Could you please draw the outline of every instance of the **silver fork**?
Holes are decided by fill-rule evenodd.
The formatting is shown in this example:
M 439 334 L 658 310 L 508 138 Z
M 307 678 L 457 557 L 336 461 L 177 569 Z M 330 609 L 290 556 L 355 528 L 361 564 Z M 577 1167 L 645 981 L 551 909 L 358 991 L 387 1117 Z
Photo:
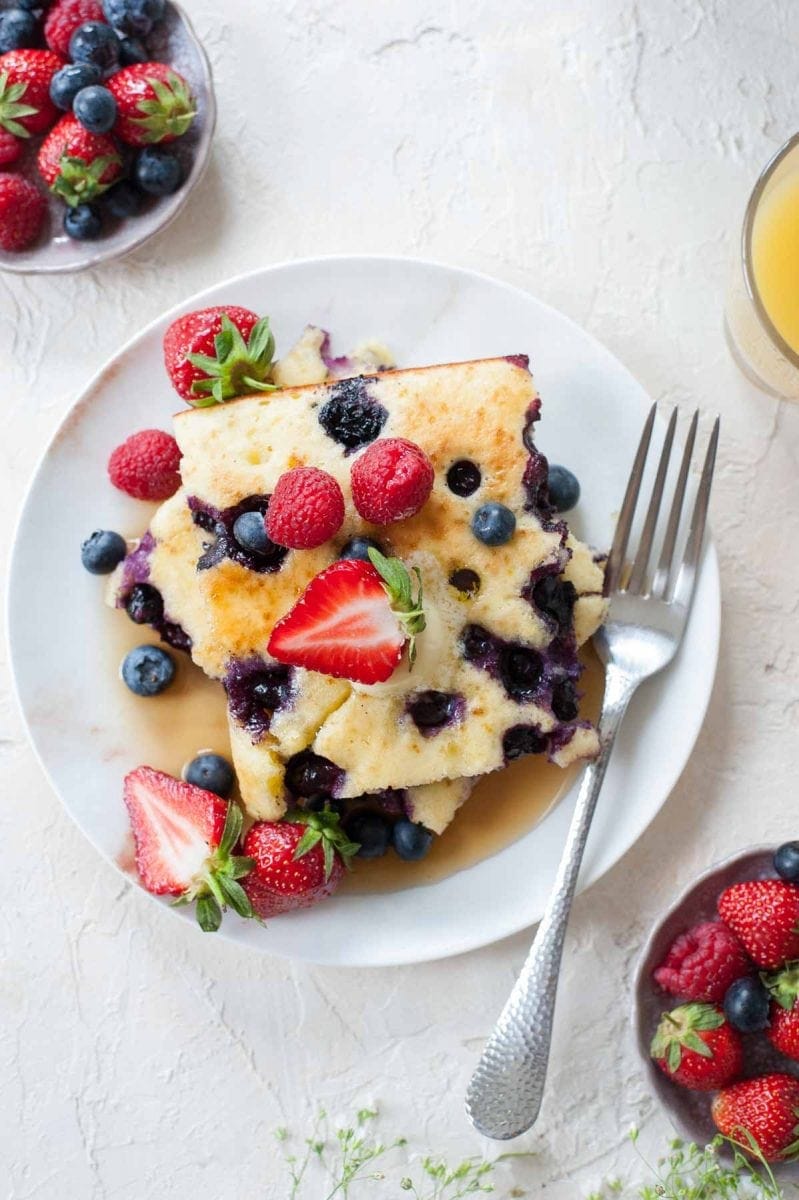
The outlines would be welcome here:
M 538 1117 L 543 1097 L 551 1040 L 555 1002 L 565 933 L 589 831 L 615 738 L 631 697 L 640 683 L 670 664 L 682 640 L 696 584 L 719 434 L 719 418 L 715 422 L 708 444 L 684 550 L 680 562 L 674 562 L 687 483 L 696 440 L 698 411 L 691 421 L 657 565 L 649 583 L 649 568 L 676 427 L 677 410 L 672 411 L 637 548 L 629 555 L 632 525 L 650 446 L 656 410 L 654 405 L 648 415 L 629 479 L 606 569 L 605 592 L 610 601 L 608 619 L 593 640 L 606 668 L 606 686 L 598 728 L 602 748 L 599 757 L 586 768 L 556 881 L 526 962 L 482 1054 L 467 1091 L 466 1107 L 470 1120 L 481 1133 L 498 1141 L 513 1138 L 529 1129 Z

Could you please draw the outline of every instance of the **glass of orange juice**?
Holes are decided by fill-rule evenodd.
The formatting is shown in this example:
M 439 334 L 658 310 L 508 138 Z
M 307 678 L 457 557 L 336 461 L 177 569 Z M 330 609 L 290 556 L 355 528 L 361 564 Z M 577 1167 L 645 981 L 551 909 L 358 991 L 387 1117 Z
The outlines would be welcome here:
M 725 330 L 732 354 L 744 374 L 761 389 L 780 398 L 799 399 L 799 134 L 795 134 L 775 155 L 760 176 L 749 199 L 744 219 L 740 249 L 734 256 L 725 305 Z

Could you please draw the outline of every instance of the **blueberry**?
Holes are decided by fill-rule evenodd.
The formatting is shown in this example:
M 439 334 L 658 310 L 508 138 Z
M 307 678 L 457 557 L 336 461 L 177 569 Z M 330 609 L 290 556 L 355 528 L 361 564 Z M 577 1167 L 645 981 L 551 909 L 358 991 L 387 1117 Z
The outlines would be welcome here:
M 36 46 L 38 31 L 37 21 L 33 13 L 20 8 L 13 8 L 0 12 L 0 53 Z
M 580 496 L 580 485 L 575 475 L 565 467 L 552 464 L 549 468 L 548 486 L 550 503 L 556 512 L 563 513 L 573 509 L 578 503 Z
M 480 507 L 475 513 L 472 519 L 471 526 L 474 535 L 483 543 L 490 546 L 499 546 L 508 542 L 513 536 L 516 526 L 516 517 L 505 505 L 495 502 L 488 502 Z
M 81 544 L 81 558 L 82 564 L 86 570 L 95 575 L 109 575 L 124 558 L 127 552 L 126 541 L 117 533 L 112 531 L 96 530 Z
M 121 67 L 145 63 L 150 60 L 149 54 L 144 44 L 138 38 L 123 37 L 120 41 L 120 61 Z
M 241 548 L 252 553 L 264 555 L 270 553 L 275 546 L 267 535 L 263 513 L 255 511 L 249 511 L 241 514 L 235 521 L 232 528 L 233 535 L 236 541 Z
M 539 611 L 556 623 L 560 630 L 565 630 L 571 625 L 573 610 L 577 597 L 576 589 L 572 583 L 553 575 L 546 575 L 536 582 L 532 590 L 532 599 Z
M 793 841 L 780 846 L 773 857 L 774 867 L 778 875 L 784 880 L 791 882 L 799 882 L 799 842 Z
M 381 857 L 387 852 L 390 840 L 390 827 L 385 818 L 379 813 L 368 811 L 361 811 L 353 814 L 346 822 L 346 833 L 350 840 L 359 844 L 357 856 L 366 859 L 371 859 Z
M 287 763 L 285 775 L 286 788 L 295 795 L 308 798 L 322 794 L 329 797 L 340 784 L 343 774 L 340 768 L 329 760 L 306 750 L 296 755 Z
M 120 48 L 119 38 L 110 25 L 99 21 L 89 21 L 77 27 L 72 34 L 69 45 L 69 56 L 73 62 L 91 63 L 98 67 L 106 77 L 118 68 Z
M 67 209 L 64 215 L 64 229 L 68 236 L 75 240 L 96 240 L 102 233 L 103 225 L 100 210 L 94 205 L 85 203 Z
M 383 554 L 383 550 L 379 543 L 370 538 L 363 536 L 355 536 L 344 545 L 339 553 L 339 559 L 370 561 L 368 551 L 371 548 Z
M 368 444 L 378 437 L 389 414 L 382 406 L 369 397 L 362 379 L 356 378 L 342 381 L 334 387 L 329 400 L 319 410 L 318 419 L 327 435 L 347 449 L 354 449 Z
M 32 11 L 41 10 L 47 2 L 47 0 L 17 0 L 16 7 L 27 11 Z
M 501 649 L 499 664 L 500 676 L 508 694 L 515 699 L 528 699 L 536 689 L 543 672 L 543 662 L 541 656 L 535 649 L 515 643 L 509 643 Z
M 121 219 L 135 216 L 140 211 L 144 198 L 141 192 L 128 180 L 122 180 L 109 190 L 102 198 L 102 205 L 111 216 Z
M 112 129 L 117 117 L 117 106 L 115 98 L 107 88 L 97 84 L 93 84 L 78 91 L 73 103 L 73 111 L 76 118 L 87 131 L 96 134 L 106 133 Z
M 74 99 L 79 92 L 88 87 L 99 83 L 102 78 L 102 73 L 99 67 L 90 62 L 68 63 L 53 75 L 50 85 L 50 98 L 57 107 L 65 111 L 71 110 Z
M 130 619 L 137 624 L 152 624 L 162 620 L 164 613 L 163 599 L 160 592 L 150 584 L 140 583 L 132 586 L 125 603 L 126 611 Z
M 408 704 L 408 712 L 417 727 L 421 730 L 434 730 L 443 726 L 453 719 L 457 708 L 458 696 L 440 691 L 430 690 L 418 694 L 411 699 Z
M 392 833 L 392 837 L 394 848 L 399 857 L 407 861 L 416 861 L 424 858 L 430 849 L 434 837 L 433 833 L 422 825 L 406 819 L 401 819 L 395 823 Z
M 252 694 L 254 700 L 259 706 L 268 711 L 273 712 L 281 707 L 288 697 L 290 690 L 290 674 L 287 667 L 277 667 L 272 671 L 266 672 L 253 683 Z
M 479 467 L 469 460 L 457 460 L 448 470 L 446 478 L 449 489 L 455 494 L 461 497 L 467 497 L 471 495 L 479 488 L 481 481 L 481 473 Z
M 292 692 L 292 668 L 282 665 L 267 666 L 262 659 L 255 657 L 246 660 L 230 659 L 224 682 L 230 714 L 238 724 L 248 730 L 254 743 L 259 742 L 269 729 L 273 713 L 288 701 Z
M 150 146 L 143 149 L 137 157 L 134 169 L 134 177 L 140 188 L 151 195 L 162 196 L 174 193 L 181 185 L 183 173 L 180 163 L 175 155 L 157 146 Z
M 551 706 L 554 714 L 560 721 L 572 721 L 577 718 L 579 711 L 577 692 L 575 684 L 571 679 L 567 678 L 557 683 L 553 689 Z
M 225 799 L 231 795 L 235 781 L 235 776 L 232 766 L 224 757 L 215 753 L 207 752 L 196 756 L 186 767 L 184 777 L 187 782 L 211 792 Z
M 479 592 L 481 581 L 478 573 L 468 568 L 459 568 L 452 573 L 449 578 L 449 584 L 465 595 L 474 596 Z
M 175 663 L 168 651 L 156 646 L 142 645 L 131 650 L 123 661 L 121 671 L 123 680 L 132 692 L 140 696 L 151 697 L 159 694 L 167 688 L 175 677 Z
M 503 737 L 503 753 L 506 761 L 512 761 L 526 755 L 542 753 L 546 749 L 547 743 L 545 736 L 533 726 L 518 725 L 513 727 L 506 731 Z
M 163 18 L 165 10 L 165 0 L 103 0 L 103 11 L 108 23 L 116 28 L 120 33 L 137 37 L 146 37 L 154 25 Z
M 461 639 L 462 650 L 464 658 L 470 662 L 478 662 L 487 658 L 493 649 L 493 640 L 491 634 L 480 625 L 469 625 L 464 629 Z
M 756 976 L 740 978 L 732 983 L 725 993 L 723 1004 L 724 1011 L 731 1025 L 738 1030 L 745 1033 L 755 1032 L 765 1029 L 769 1023 L 770 1000 L 767 990 Z

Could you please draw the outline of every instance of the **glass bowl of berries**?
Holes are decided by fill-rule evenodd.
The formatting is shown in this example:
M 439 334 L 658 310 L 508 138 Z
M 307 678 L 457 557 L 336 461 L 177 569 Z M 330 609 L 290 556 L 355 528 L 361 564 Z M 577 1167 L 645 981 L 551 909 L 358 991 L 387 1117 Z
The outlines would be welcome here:
M 799 841 L 775 847 L 754 847 L 709 869 L 686 890 L 649 936 L 637 969 L 634 991 L 634 1023 L 639 1051 L 655 1093 L 681 1136 L 702 1146 L 720 1134 L 756 1158 L 799 1172 L 794 1160 L 799 1158 Z
M 176 217 L 207 167 L 217 109 L 208 59 L 184 11 L 170 0 L 0 0 L 0 270 L 29 274 L 74 272 L 132 252 Z

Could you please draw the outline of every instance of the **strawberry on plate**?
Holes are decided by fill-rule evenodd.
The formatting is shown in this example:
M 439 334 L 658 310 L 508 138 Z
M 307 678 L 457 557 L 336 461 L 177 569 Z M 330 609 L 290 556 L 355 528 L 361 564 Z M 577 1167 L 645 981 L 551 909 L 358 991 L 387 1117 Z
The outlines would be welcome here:
M 651 1056 L 667 1077 L 686 1088 L 698 1091 L 714 1091 L 732 1082 L 741 1072 L 743 1060 L 741 1036 L 728 1023 L 722 1010 L 713 1004 L 691 1003 L 680 1006 L 663 1015 L 651 1045 Z
M 50 50 L 32 49 L 19 49 L 0 54 L 0 127 L 17 137 L 28 138 L 33 134 L 42 133 L 55 122 L 59 112 L 50 97 L 50 85 L 55 74 L 64 64 L 64 59 Z
M 274 386 L 267 382 L 272 369 L 275 345 L 268 318 L 259 318 L 254 312 L 235 306 L 215 306 L 186 314 L 176 319 L 168 328 L 164 337 L 164 357 L 166 369 L 178 394 L 194 407 L 206 407 L 249 392 L 274 390 Z
M 773 1073 L 739 1082 L 719 1092 L 712 1102 L 712 1119 L 722 1135 L 732 1140 L 744 1150 L 761 1156 L 768 1162 L 791 1161 L 799 1157 L 799 1079 L 784 1073 Z
M 415 597 L 410 575 L 400 560 L 387 558 L 370 547 L 370 562 L 352 559 L 337 561 L 317 575 L 291 610 L 274 626 L 268 645 L 268 653 L 278 661 L 368 685 L 387 681 L 400 663 L 407 642 L 409 646 L 409 662 L 413 663 L 415 655 L 415 637 L 425 629 L 421 575 L 415 567 L 418 587 Z
M 122 141 L 134 147 L 171 142 L 187 133 L 196 116 L 196 104 L 187 81 L 173 68 L 163 62 L 144 62 L 125 67 L 114 75 L 107 84 L 117 103 L 118 117 L 113 131 Z
M 352 857 L 358 849 L 357 844 L 350 842 L 339 826 L 339 814 L 327 810 L 317 813 L 293 813 L 279 822 L 256 822 L 244 838 L 244 852 L 255 865 L 242 884 L 256 916 L 265 918 L 308 907 L 333 894 L 339 885 Z
M 242 830 L 242 815 L 237 806 L 210 792 L 143 765 L 127 775 L 124 784 L 124 800 L 128 811 L 136 849 L 136 866 L 143 886 L 153 894 L 174 896 L 176 905 L 196 902 L 197 921 L 205 932 L 219 929 L 223 912 L 229 906 L 244 918 L 254 915 L 250 903 L 238 880 L 249 873 L 253 866 L 252 860 L 234 854 Z
M 733 982 L 752 973 L 753 968 L 736 936 L 720 921 L 701 923 L 678 936 L 653 974 L 654 980 L 663 990 L 687 1000 L 692 1000 L 721 1003 L 727 990 Z
M 61 118 L 42 143 L 37 160 L 40 174 L 51 191 L 72 207 L 91 201 L 108 189 L 122 175 L 122 160 L 115 142 L 107 135 L 93 134 L 86 130 L 72 114 L 66 114 Z
M 779 879 L 761 879 L 734 884 L 723 892 L 718 903 L 718 912 L 724 922 L 735 934 L 754 963 L 767 970 L 775 970 L 790 960 L 799 959 L 799 886 Z

